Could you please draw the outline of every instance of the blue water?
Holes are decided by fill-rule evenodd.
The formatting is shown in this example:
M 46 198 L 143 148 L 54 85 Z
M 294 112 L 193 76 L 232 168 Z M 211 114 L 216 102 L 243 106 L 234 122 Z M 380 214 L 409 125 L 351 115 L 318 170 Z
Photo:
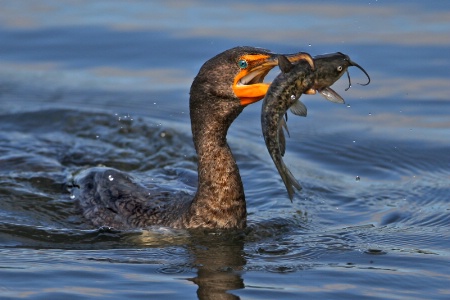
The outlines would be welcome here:
M 1 1 L 0 19 L 0 299 L 123 299 L 127 298 L 198 299 L 449 299 L 450 215 L 450 98 L 450 21 L 448 4 L 444 1 L 315 1 L 230 1 L 222 3 L 203 1 L 94 1 Z M 372 83 L 364 88 L 365 77 L 357 68 L 351 68 L 352 88 L 345 92 L 348 83 L 344 77 L 332 87 L 347 101 L 344 105 L 333 104 L 317 96 L 301 96 L 309 111 L 306 118 L 289 115 L 288 124 L 290 131 L 284 160 L 304 188 L 290 203 L 283 184 L 265 148 L 260 127 L 260 103 L 247 107 L 230 129 L 228 140 L 239 165 L 246 192 L 249 227 L 245 231 L 201 233 L 161 228 L 120 232 L 111 228 L 93 228 L 82 219 L 66 186 L 72 175 L 86 167 L 104 165 L 128 172 L 144 184 L 156 183 L 167 188 L 194 193 L 196 185 L 196 155 L 191 141 L 188 102 L 189 86 L 202 63 L 219 52 L 238 45 L 260 46 L 281 53 L 306 51 L 314 55 L 341 50 L 370 72 Z

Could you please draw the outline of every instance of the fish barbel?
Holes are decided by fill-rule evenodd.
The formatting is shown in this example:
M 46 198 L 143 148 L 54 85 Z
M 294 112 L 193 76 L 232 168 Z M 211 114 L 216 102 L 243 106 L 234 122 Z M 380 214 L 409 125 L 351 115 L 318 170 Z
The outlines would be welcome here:
M 368 81 L 365 85 L 370 84 L 370 78 L 366 71 L 356 63 L 352 62 L 348 56 L 342 53 L 338 52 L 330 54 L 321 55 L 314 57 L 314 68 L 305 60 L 301 60 L 293 64 L 283 55 L 278 56 L 278 63 L 282 72 L 274 79 L 267 92 L 262 104 L 261 121 L 263 134 L 267 149 L 286 187 L 290 199 L 292 200 L 294 193 L 294 188 L 301 191 L 301 186 L 292 174 L 285 164 L 282 158 L 285 152 L 285 140 L 283 128 L 287 131 L 287 127 L 284 116 L 289 108 L 294 115 L 307 116 L 307 111 L 306 107 L 299 99 L 302 94 L 314 94 L 318 92 L 328 100 L 337 103 L 344 103 L 344 99 L 329 87 L 333 84 L 347 71 L 348 67 L 355 66 L 361 69 L 368 76 Z M 349 86 L 346 90 L 351 86 L 349 75 Z
M 347 91 L 351 86 L 350 78 L 347 67 L 354 66 L 360 69 L 368 78 L 368 82 L 360 85 L 368 85 L 370 82 L 370 78 L 367 72 L 360 66 L 349 58 L 349 56 L 339 52 L 328 54 L 314 56 L 315 70 L 314 75 L 315 75 L 313 88 L 309 91 L 309 94 L 313 94 L 317 91 L 326 99 L 332 102 L 339 103 L 345 103 L 344 99 L 330 87 L 333 84 L 346 72 L 349 80 L 349 85 L 345 90 Z

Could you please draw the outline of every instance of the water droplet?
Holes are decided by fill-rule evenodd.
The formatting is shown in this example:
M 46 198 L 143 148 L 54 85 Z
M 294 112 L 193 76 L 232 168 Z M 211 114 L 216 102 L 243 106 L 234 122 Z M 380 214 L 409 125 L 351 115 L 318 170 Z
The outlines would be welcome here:
M 370 113 L 367 115 L 372 116 L 372 114 Z
M 347 108 L 350 108 L 351 107 L 350 104 L 347 104 Z
M 160 137 L 164 138 L 166 135 L 166 133 L 165 132 L 161 132 L 160 135 Z
M 296 96 L 294 95 L 292 95 L 290 96 L 291 100 L 295 100 L 296 98 Z
M 110 181 L 113 181 L 114 179 L 112 175 L 109 175 L 108 178 Z
M 309 44 L 307 45 L 310 47 L 313 45 Z
M 71 200 L 75 199 L 75 195 L 73 194 L 71 194 L 70 197 L 70 199 L 73 199 Z
M 101 137 L 98 135 L 96 135 L 96 139 L 99 139 Z
M 356 143 L 356 140 L 353 140 L 353 143 Z
M 360 177 L 358 176 L 357 175 L 355 179 L 358 183 L 360 181 Z

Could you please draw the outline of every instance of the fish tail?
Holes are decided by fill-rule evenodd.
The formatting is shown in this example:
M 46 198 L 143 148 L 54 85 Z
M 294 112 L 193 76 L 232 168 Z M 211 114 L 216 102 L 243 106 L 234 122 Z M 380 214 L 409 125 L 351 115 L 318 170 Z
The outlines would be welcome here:
M 276 164 L 278 170 L 287 190 L 289 197 L 291 201 L 292 202 L 294 194 L 294 188 L 300 191 L 302 188 L 289 169 L 284 163 L 281 159 L 280 164 Z

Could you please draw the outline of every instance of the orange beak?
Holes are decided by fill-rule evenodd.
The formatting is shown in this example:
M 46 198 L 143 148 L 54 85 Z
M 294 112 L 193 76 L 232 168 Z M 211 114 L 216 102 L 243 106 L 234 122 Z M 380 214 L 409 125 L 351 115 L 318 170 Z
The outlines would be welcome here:
M 247 67 L 242 69 L 235 78 L 233 85 L 233 90 L 236 96 L 240 99 L 241 105 L 246 106 L 256 102 L 264 98 L 271 84 L 262 82 L 271 69 L 278 65 L 278 54 L 249 54 L 241 57 L 240 60 L 245 60 L 247 63 Z M 314 62 L 312 57 L 308 53 L 300 52 L 295 54 L 285 55 L 292 63 L 303 59 L 307 61 L 314 70 Z

